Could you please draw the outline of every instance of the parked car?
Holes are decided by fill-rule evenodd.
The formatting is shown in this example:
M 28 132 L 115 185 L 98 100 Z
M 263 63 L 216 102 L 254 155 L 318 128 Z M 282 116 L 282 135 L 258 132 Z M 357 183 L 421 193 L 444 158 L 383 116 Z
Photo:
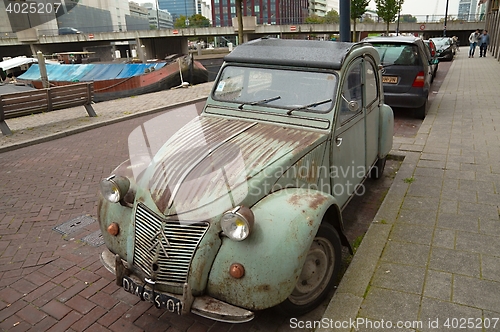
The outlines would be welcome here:
M 427 45 L 428 49 L 428 53 L 427 51 L 428 58 L 432 60 L 430 65 L 431 67 L 432 73 L 432 77 L 431 82 L 433 82 L 437 74 L 438 67 L 439 63 L 439 61 L 435 44 L 432 40 L 423 40 L 423 42 Z
M 58 34 L 61 35 L 77 34 L 81 34 L 81 31 L 78 30 L 74 28 L 70 27 L 63 27 L 58 29 Z
M 427 111 L 428 98 L 432 77 L 432 65 L 436 62 L 428 58 L 426 51 L 426 47 L 421 39 L 416 37 L 400 36 L 383 36 L 381 37 L 369 37 L 364 39 L 375 47 L 379 53 L 383 67 L 383 75 L 382 79 L 383 83 L 385 102 L 392 107 L 407 108 L 413 109 L 416 117 L 424 119 Z
M 437 38 L 430 38 L 435 44 L 436 46 L 438 59 L 441 60 L 445 60 L 449 61 L 453 60 L 456 50 L 455 52 L 456 47 L 454 43 L 452 38 L 446 37 L 439 37 Z
M 194 106 L 184 108 L 167 120 L 168 113 L 147 122 L 132 133 L 129 139 L 130 158 L 101 182 L 98 209 L 98 219 L 107 248 L 101 255 L 102 262 L 116 277 L 116 282 L 127 291 L 171 313 L 182 314 L 191 312 L 211 319 L 229 322 L 244 322 L 253 319 L 254 311 L 276 306 L 295 317 L 316 308 L 332 289 L 340 271 L 341 245 L 351 248 L 344 233 L 341 211 L 361 187 L 366 176 L 380 177 L 392 144 L 394 122 L 392 109 L 385 104 L 377 51 L 368 43 L 339 43 L 265 38 L 240 45 L 227 55 L 200 116 Z M 191 112 L 196 116 L 174 134 L 169 134 L 177 122 Z M 162 135 L 172 135 L 164 143 Z

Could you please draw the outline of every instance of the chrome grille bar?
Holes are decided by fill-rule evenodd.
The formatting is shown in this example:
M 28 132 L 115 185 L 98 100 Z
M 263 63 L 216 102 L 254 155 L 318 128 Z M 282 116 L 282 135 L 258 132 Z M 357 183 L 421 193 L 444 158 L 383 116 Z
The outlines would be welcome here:
M 135 219 L 135 247 L 133 260 L 135 265 L 143 271 L 146 275 L 150 276 L 152 271 L 152 266 L 154 262 L 159 268 L 157 272 L 157 282 L 164 283 L 177 283 L 181 284 L 187 281 L 187 277 L 192 258 L 198 245 L 210 225 L 206 222 L 199 222 L 191 224 L 182 224 L 177 221 L 173 221 L 165 220 L 151 211 L 143 204 L 139 203 L 136 210 Z

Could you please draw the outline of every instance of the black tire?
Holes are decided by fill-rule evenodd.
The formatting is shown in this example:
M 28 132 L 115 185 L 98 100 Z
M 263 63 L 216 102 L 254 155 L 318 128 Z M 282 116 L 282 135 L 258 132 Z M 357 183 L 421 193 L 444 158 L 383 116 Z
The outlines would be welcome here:
M 370 173 L 370 178 L 376 179 L 380 179 L 383 175 L 383 174 L 385 167 L 386 161 L 386 157 L 382 158 L 379 158 L 373 167 L 371 168 Z
M 427 96 L 425 103 L 420 107 L 415 109 L 414 112 L 416 118 L 419 119 L 424 119 L 427 113 L 428 99 L 428 97 Z
M 296 317 L 311 311 L 321 304 L 332 288 L 338 277 L 341 266 L 341 245 L 338 233 L 333 226 L 324 221 L 320 226 L 307 255 L 305 262 L 295 288 L 286 300 L 276 307 L 282 313 L 288 316 Z

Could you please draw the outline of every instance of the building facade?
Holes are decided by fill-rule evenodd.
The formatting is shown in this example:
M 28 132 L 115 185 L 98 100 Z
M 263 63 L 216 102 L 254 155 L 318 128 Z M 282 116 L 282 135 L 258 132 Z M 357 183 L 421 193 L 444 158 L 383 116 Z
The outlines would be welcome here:
M 146 8 L 148 12 L 149 24 L 157 29 L 172 29 L 174 24 L 173 17 L 167 10 L 161 10 L 163 9 L 156 10 L 155 6 L 151 3 L 144 3 L 142 6 Z
M 324 17 L 328 11 L 328 7 L 327 0 L 309 0 L 309 12 L 308 10 L 309 16 L 314 15 L 321 17 Z
M 188 17 L 189 17 L 197 13 L 197 9 L 196 0 L 158 0 L 159 8 L 167 11 L 171 14 L 174 21 L 182 15 Z
M 475 0 L 461 0 L 459 1 L 458 12 L 458 17 L 456 17 L 460 20 L 469 21 L 476 21 L 477 1 Z
M 242 12 L 244 16 L 255 16 L 258 24 L 282 25 L 283 24 L 302 24 L 309 14 L 309 0 L 242 0 Z M 236 16 L 236 11 L 235 0 L 213 0 L 212 17 L 212 25 L 217 27 L 224 26 L 232 26 L 232 18 Z

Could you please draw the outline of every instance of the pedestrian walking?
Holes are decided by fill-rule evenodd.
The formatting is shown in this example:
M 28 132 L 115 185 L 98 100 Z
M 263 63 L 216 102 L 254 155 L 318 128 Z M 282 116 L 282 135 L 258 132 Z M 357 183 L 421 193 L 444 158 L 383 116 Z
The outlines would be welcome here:
M 486 57 L 486 51 L 489 44 L 489 40 L 490 40 L 487 30 L 483 30 L 483 34 L 480 37 L 480 43 L 479 41 L 480 49 L 480 57 Z
M 480 33 L 479 29 L 476 29 L 476 31 L 471 33 L 471 34 L 469 37 L 470 48 L 469 53 L 469 58 L 474 57 L 475 50 L 478 42 L 478 40 L 480 37 Z

